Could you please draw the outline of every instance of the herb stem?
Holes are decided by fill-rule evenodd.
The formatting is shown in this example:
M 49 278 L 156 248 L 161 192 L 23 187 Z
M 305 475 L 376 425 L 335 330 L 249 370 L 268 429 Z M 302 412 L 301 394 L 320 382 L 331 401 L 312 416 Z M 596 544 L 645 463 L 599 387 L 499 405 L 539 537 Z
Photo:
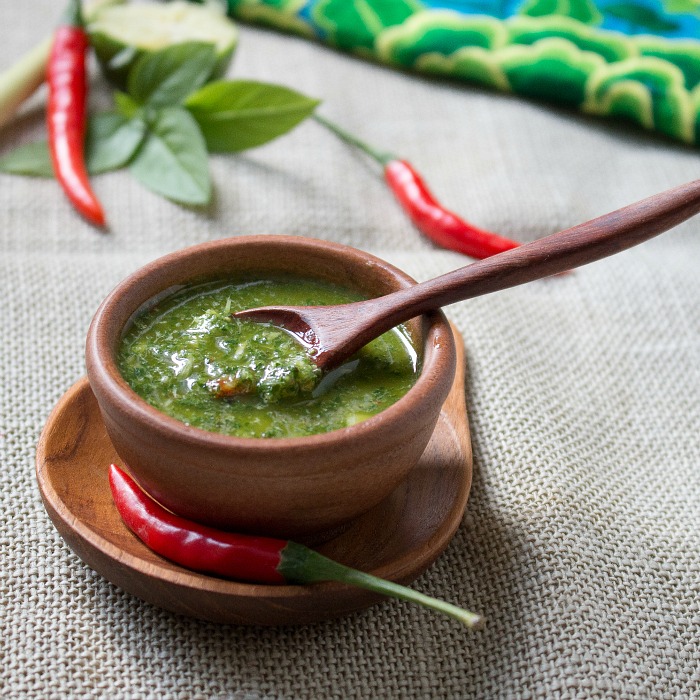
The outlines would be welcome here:
M 377 593 L 416 604 L 449 616 L 471 629 L 478 629 L 484 626 L 484 618 L 480 615 L 398 584 L 346 566 L 328 558 L 302 545 L 289 541 L 281 553 L 281 562 L 278 569 L 288 580 L 303 583 L 309 583 L 327 581 L 337 581 L 365 589 Z

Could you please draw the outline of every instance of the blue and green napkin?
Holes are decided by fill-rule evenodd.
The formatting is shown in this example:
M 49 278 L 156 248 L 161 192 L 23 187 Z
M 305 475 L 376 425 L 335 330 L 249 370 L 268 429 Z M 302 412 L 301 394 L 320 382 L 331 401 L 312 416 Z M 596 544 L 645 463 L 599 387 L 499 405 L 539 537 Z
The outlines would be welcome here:
M 700 0 L 227 0 L 230 14 L 242 20 L 264 24 L 320 40 L 338 48 L 400 68 L 459 79 L 530 98 L 566 105 L 588 114 L 628 119 L 640 126 L 690 144 L 700 145 Z

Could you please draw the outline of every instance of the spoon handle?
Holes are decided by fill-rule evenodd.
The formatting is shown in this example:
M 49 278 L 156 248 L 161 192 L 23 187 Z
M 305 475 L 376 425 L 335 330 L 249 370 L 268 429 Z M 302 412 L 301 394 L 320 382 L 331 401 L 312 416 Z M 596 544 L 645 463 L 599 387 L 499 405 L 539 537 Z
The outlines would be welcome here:
M 415 286 L 383 297 L 387 302 L 381 315 L 386 317 L 386 329 L 427 311 L 460 301 L 511 287 L 566 271 L 614 254 L 643 242 L 677 225 L 700 211 L 700 178 L 652 196 L 592 220 L 474 263 Z

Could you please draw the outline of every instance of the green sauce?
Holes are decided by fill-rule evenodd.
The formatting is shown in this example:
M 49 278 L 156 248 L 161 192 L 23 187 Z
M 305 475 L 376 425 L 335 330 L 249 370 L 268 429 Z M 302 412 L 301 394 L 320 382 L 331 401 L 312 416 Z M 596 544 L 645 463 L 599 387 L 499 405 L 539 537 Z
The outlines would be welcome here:
M 127 383 L 149 404 L 189 425 L 211 431 L 242 437 L 294 437 L 326 432 L 349 426 L 380 412 L 403 396 L 414 384 L 419 371 L 418 358 L 405 329 L 400 327 L 377 338 L 344 364 L 324 376 L 309 358 L 305 349 L 284 330 L 265 324 L 231 318 L 235 311 L 267 305 L 324 305 L 344 303 L 362 298 L 342 288 L 309 280 L 281 278 L 209 282 L 184 288 L 163 299 L 135 319 L 124 335 L 118 354 L 118 366 Z

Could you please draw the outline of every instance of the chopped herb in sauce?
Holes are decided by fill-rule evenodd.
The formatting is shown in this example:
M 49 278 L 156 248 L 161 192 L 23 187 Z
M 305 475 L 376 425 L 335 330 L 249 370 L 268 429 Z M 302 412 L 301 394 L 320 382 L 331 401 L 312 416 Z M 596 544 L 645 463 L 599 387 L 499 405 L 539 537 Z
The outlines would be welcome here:
M 303 347 L 283 329 L 231 317 L 235 311 L 261 306 L 286 304 L 295 305 L 339 304 L 360 299 L 358 295 L 330 284 L 298 279 L 282 278 L 256 280 L 218 281 L 186 287 L 165 298 L 136 318 L 123 337 L 118 356 L 119 369 L 127 382 L 146 402 L 187 424 L 211 431 L 243 437 L 292 437 L 326 432 L 357 423 L 383 410 L 404 395 L 415 382 L 419 370 L 417 355 L 404 328 L 399 327 L 379 337 L 342 365 L 323 376 Z

